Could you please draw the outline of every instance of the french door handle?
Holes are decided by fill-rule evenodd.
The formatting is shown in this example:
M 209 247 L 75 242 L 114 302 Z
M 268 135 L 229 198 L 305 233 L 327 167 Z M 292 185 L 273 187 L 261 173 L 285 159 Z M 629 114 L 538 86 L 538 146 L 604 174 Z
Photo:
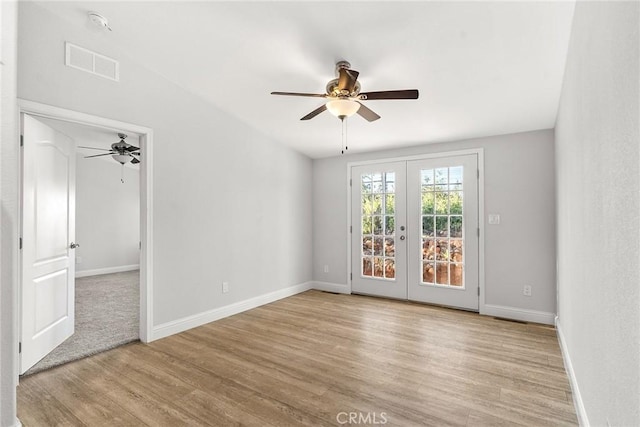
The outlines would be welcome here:
M 71 250 L 72 249 L 76 249 L 74 248 L 80 247 L 80 245 L 76 243 L 72 242 L 70 245 Z
M 401 241 L 405 240 L 405 236 L 403 235 L 399 237 L 401 238 L 400 239 Z

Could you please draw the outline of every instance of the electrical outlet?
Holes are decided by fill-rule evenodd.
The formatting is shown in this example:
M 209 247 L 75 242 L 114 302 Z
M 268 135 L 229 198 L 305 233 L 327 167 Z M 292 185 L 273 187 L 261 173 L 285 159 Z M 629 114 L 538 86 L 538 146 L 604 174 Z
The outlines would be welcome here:
M 223 282 L 222 285 L 222 292 L 224 293 L 228 293 L 229 291 L 229 282 Z
M 529 296 L 529 298 L 532 294 L 532 287 L 529 285 L 525 285 L 523 289 L 523 295 L 525 296 Z
M 328 265 L 324 265 L 323 269 L 324 273 L 328 273 L 329 271 L 329 267 Z
M 488 213 L 488 223 L 491 225 L 499 225 L 500 223 L 500 214 L 495 214 L 490 213 L 489 215 Z

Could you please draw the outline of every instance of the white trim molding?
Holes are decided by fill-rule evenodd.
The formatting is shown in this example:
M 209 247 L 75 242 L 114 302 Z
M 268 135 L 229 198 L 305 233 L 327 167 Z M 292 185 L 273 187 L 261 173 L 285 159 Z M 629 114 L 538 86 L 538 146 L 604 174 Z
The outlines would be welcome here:
M 295 285 L 232 304 L 161 324 L 153 328 L 150 341 L 160 339 L 227 317 L 288 297 L 307 291 L 312 289 L 312 282 L 306 282 Z
M 566 342 L 558 317 L 555 317 L 555 325 L 566 372 L 569 380 L 572 392 L 574 407 L 575 407 L 579 425 L 583 427 L 589 427 L 590 425 L 578 385 Z
M 347 284 L 343 284 L 327 282 L 316 281 L 311 282 L 312 289 L 329 292 L 345 294 L 351 294 L 351 289 Z
M 129 265 L 110 267 L 95 269 L 76 271 L 75 277 L 78 278 L 107 274 L 137 270 L 140 268 L 139 263 L 134 265 Z
M 488 304 L 484 304 L 484 309 L 481 309 L 480 314 L 522 321 L 553 325 L 555 318 L 555 313 L 545 312 L 527 309 L 505 306 Z

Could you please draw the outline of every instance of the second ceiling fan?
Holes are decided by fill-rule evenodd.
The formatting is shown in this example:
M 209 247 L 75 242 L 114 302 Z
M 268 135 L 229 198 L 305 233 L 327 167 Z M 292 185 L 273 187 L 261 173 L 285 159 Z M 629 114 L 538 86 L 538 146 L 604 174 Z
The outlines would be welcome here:
M 342 120 L 357 113 L 370 122 L 380 119 L 379 115 L 364 105 L 361 101 L 371 100 L 418 99 L 419 94 L 418 89 L 396 90 L 369 92 L 360 92 L 361 86 L 358 80 L 359 72 L 351 69 L 350 63 L 341 61 L 336 64 L 337 78 L 330 81 L 327 85 L 325 94 L 302 93 L 292 92 L 271 92 L 272 95 L 297 96 L 323 98 L 328 99 L 325 103 L 308 114 L 301 118 L 301 120 L 310 120 L 326 110 Z
M 111 149 L 97 148 L 94 147 L 80 146 L 78 148 L 90 149 L 104 151 L 108 153 L 86 156 L 83 158 L 91 158 L 111 155 L 110 156 L 119 163 L 123 164 L 131 162 L 132 164 L 136 164 L 140 163 L 139 157 L 140 155 L 140 148 L 132 145 L 125 142 L 127 135 L 123 133 L 118 133 L 118 138 L 121 138 L 118 142 L 111 144 Z

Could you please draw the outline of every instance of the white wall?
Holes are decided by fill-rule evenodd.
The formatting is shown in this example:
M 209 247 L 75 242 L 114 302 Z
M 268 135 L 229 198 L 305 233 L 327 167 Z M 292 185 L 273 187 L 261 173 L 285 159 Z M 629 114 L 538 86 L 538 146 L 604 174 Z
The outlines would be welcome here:
M 638 2 L 577 2 L 556 129 L 556 145 L 558 249 L 558 290 L 559 324 L 577 383 L 578 407 L 585 410 L 583 423 L 598 426 L 640 426 L 640 260 L 639 99 L 639 19 L 640 7 Z
M 122 166 L 110 158 L 106 160 L 96 158 L 86 159 L 79 152 L 76 161 L 76 238 L 80 246 L 75 252 L 76 258 L 81 257 L 81 262 L 76 262 L 76 275 L 82 276 L 103 271 L 139 265 L 140 215 L 140 175 L 138 166 L 124 168 L 124 183 L 121 182 Z M 90 141 L 75 140 L 77 145 L 91 145 Z
M 153 300 L 154 326 L 166 323 L 309 281 L 311 277 L 311 160 L 272 140 L 245 124 L 138 64 L 108 43 L 108 37 L 71 22 L 67 22 L 32 3 L 20 2 L 19 27 L 19 72 L 18 97 L 148 127 L 154 130 L 154 287 Z M 119 84 L 63 66 L 64 41 L 69 41 L 121 61 Z M 222 280 L 230 282 L 230 291 L 223 295 L 221 291 Z
M 553 130 L 532 132 L 483 138 L 457 142 L 426 145 L 404 149 L 314 160 L 313 193 L 314 216 L 313 253 L 314 281 L 346 285 L 347 267 L 347 239 L 345 233 L 347 226 L 347 162 L 369 160 L 483 147 L 485 155 L 485 212 L 501 214 L 501 225 L 485 225 L 486 304 L 543 312 L 552 321 L 555 310 L 556 291 L 555 286 L 555 211 Z M 522 296 L 525 283 L 533 286 L 532 297 Z M 329 273 L 323 273 L 323 265 L 329 265 Z
M 10 426 L 16 424 L 16 377 L 17 369 L 15 356 L 17 349 L 15 307 L 16 295 L 18 238 L 17 234 L 18 206 L 18 161 L 17 124 L 15 119 L 17 114 L 16 99 L 17 59 L 16 55 L 17 17 L 17 4 L 11 1 L 0 1 L 0 59 L 3 63 L 0 67 L 0 183 L 0 234 L 0 354 L 0 426 Z

